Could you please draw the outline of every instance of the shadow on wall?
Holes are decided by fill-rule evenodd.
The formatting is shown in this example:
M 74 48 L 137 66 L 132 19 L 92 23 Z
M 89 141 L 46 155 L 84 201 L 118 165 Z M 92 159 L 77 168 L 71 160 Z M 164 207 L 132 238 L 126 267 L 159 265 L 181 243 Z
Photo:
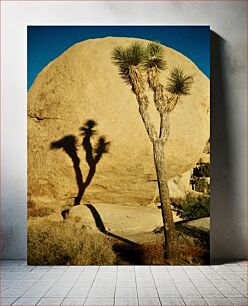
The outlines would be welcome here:
M 224 62 L 225 52 L 225 41 L 217 34 L 211 31 L 211 97 L 211 156 L 213 157 L 211 160 L 211 263 L 223 263 L 230 258 L 235 259 L 243 258 L 243 251 L 241 246 L 245 243 L 241 241 L 240 225 L 235 220 L 235 216 L 240 216 L 239 209 L 239 205 L 235 205 L 238 196 L 234 193 L 237 188 L 235 177 L 235 170 L 231 154 L 233 143 L 231 136 L 231 132 L 234 127 L 232 125 L 230 109 L 228 109 L 228 104 L 236 101 L 228 101 L 228 97 L 226 93 L 227 87 L 227 80 L 223 72 L 223 66 L 229 64 Z
M 77 138 L 73 135 L 67 135 L 61 139 L 50 144 L 50 149 L 63 149 L 66 154 L 70 157 L 73 163 L 78 189 L 78 193 L 74 201 L 74 206 L 79 205 L 87 187 L 89 186 L 95 174 L 97 165 L 102 158 L 103 154 L 107 153 L 109 148 L 110 142 L 107 142 L 104 136 L 99 136 L 97 144 L 93 149 L 92 142 L 92 138 L 97 135 L 97 131 L 93 128 L 98 124 L 93 120 L 87 120 L 83 127 L 80 128 L 81 134 L 83 137 L 82 146 L 86 153 L 86 161 L 89 167 L 89 171 L 84 182 L 82 172 L 80 168 L 80 160 L 77 154 L 77 148 L 76 146 L 77 142 Z

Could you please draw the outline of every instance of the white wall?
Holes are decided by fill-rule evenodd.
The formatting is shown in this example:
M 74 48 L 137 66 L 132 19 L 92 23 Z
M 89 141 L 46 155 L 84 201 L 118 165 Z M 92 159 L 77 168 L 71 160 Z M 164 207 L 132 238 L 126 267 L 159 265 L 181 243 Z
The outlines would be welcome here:
M 1 221 L 3 249 L 2 257 L 6 259 L 19 259 L 26 258 L 26 170 L 27 153 L 26 146 L 26 69 L 27 65 L 26 56 L 27 47 L 26 26 L 31 25 L 142 25 L 210 25 L 213 32 L 212 37 L 211 84 L 212 88 L 211 99 L 212 133 L 211 137 L 212 145 L 212 161 L 211 240 L 211 254 L 212 260 L 230 260 L 246 258 L 246 251 L 247 247 L 246 238 L 247 229 L 246 224 L 247 215 L 246 206 L 246 150 L 247 146 L 246 129 L 247 76 L 246 49 L 247 40 L 246 31 L 246 1 L 236 1 L 136 1 L 130 2 L 106 1 L 101 2 L 67 1 L 1 1 L 2 11 L 2 115 L 1 189 Z

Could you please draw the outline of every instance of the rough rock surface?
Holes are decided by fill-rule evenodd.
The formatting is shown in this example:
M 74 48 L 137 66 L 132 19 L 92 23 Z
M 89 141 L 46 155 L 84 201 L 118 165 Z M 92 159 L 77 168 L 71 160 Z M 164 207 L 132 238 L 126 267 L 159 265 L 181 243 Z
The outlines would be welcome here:
M 100 204 L 86 204 L 78 206 L 75 206 L 70 209 L 69 219 L 75 219 L 79 222 L 91 229 L 97 229 L 101 231 L 106 231 L 114 233 L 122 231 L 126 233 L 131 234 L 131 233 L 150 232 L 154 230 L 163 226 L 161 211 L 162 210 L 153 208 L 141 206 L 135 206 L 113 205 L 104 203 Z M 181 220 L 173 211 L 174 223 Z
M 170 192 L 170 196 L 175 198 L 179 197 L 181 198 L 185 197 L 186 193 L 192 190 L 190 183 L 191 173 L 192 175 L 192 170 L 190 170 L 186 172 L 169 180 L 168 185 Z
M 192 191 L 192 187 L 190 183 L 190 180 L 193 169 L 191 169 L 182 174 L 179 175 L 172 178 L 168 181 L 168 186 L 170 193 L 170 197 L 175 198 L 183 198 L 185 197 L 187 193 Z M 158 205 L 160 205 L 159 193 L 158 188 L 157 188 L 153 198 L 151 202 L 150 202 L 148 206 L 151 207 L 158 207 Z
M 87 120 L 91 119 L 98 123 L 94 129 L 98 132 L 90 138 L 93 148 L 100 136 L 105 136 L 106 141 L 110 142 L 108 153 L 104 154 L 96 166 L 94 176 L 83 197 L 83 202 L 131 204 L 145 204 L 151 202 L 156 189 L 156 178 L 153 161 L 152 147 L 139 114 L 135 96 L 119 76 L 117 68 L 111 61 L 111 55 L 113 48 L 120 45 L 127 46 L 136 39 L 128 38 L 109 38 L 89 40 L 79 43 L 73 46 L 44 68 L 37 77 L 28 93 L 28 195 L 46 202 L 55 200 L 71 205 L 78 191 L 77 179 L 80 167 L 84 182 L 89 171 L 85 151 L 82 146 L 82 137 L 79 130 Z M 181 65 L 187 73 L 194 74 L 194 81 L 190 95 L 182 98 L 170 116 L 171 128 L 169 139 L 165 150 L 169 179 L 177 176 L 192 168 L 198 161 L 209 138 L 209 79 L 187 58 L 175 50 L 165 47 L 168 69 L 161 74 L 161 79 L 164 84 L 171 68 L 176 65 Z M 64 137 L 70 135 L 77 136 L 76 153 L 61 147 L 61 138 L 64 146 L 68 145 Z M 150 112 L 158 128 L 159 122 L 158 115 L 151 102 Z M 52 142 L 57 142 L 57 149 L 51 149 Z M 146 40 L 139 40 L 145 44 Z
M 201 157 L 200 158 L 199 163 L 210 163 L 210 154 L 203 153 Z

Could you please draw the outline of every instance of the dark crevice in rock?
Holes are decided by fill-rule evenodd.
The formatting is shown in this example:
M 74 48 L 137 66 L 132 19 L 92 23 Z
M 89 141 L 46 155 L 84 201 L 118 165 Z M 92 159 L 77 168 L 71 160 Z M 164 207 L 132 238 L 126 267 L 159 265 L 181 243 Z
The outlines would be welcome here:
M 64 220 L 68 219 L 69 215 L 70 209 L 65 209 L 67 210 L 63 210 L 61 213 L 62 216 Z
M 55 121 L 55 119 L 59 120 L 60 118 L 53 117 L 55 118 L 51 117 L 42 117 L 30 115 L 27 116 L 29 117 L 36 120 L 40 121 L 48 119 L 54 119 Z

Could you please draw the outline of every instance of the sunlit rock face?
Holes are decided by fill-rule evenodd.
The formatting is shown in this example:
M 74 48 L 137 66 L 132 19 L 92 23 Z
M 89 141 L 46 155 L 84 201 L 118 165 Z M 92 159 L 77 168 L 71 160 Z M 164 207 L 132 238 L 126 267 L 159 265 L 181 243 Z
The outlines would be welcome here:
M 83 202 L 130 204 L 148 204 L 154 196 L 156 188 L 156 177 L 154 167 L 152 147 L 139 113 L 136 98 L 128 85 L 124 83 L 111 59 L 111 54 L 115 46 L 127 46 L 138 39 L 130 38 L 109 38 L 88 40 L 77 44 L 73 46 L 44 68 L 37 77 L 28 94 L 28 192 L 29 196 L 47 201 L 57 201 L 69 204 L 77 194 L 80 187 L 80 180 L 86 181 L 88 175 L 92 177 L 90 183 L 85 190 Z M 171 68 L 176 65 L 182 66 L 185 72 L 194 75 L 194 81 L 190 95 L 183 97 L 170 116 L 170 136 L 165 148 L 168 178 L 172 178 L 181 174 L 192 168 L 198 161 L 201 156 L 210 133 L 209 118 L 209 79 L 198 69 L 196 65 L 183 55 L 172 49 L 164 47 L 167 61 L 167 70 L 161 73 L 161 82 L 165 84 Z M 107 153 L 103 152 L 95 165 L 94 170 L 90 165 L 89 159 L 97 158 L 96 148 L 99 140 L 103 135 Z M 152 93 L 148 92 L 150 99 L 150 113 L 158 129 L 159 123 L 159 118 L 152 101 Z M 90 131 L 88 126 L 88 139 L 85 140 L 87 132 L 79 129 L 89 120 L 93 120 L 97 124 Z M 147 45 L 146 40 L 138 40 Z M 88 150 L 86 144 L 88 140 Z

